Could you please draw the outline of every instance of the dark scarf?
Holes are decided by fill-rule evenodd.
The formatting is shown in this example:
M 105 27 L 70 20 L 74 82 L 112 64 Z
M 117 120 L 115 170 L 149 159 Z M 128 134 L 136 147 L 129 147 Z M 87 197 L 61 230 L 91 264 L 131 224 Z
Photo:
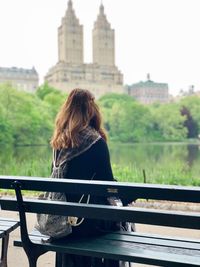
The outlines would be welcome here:
M 58 151 L 55 151 L 56 161 L 56 166 L 60 165 L 61 166 L 66 165 L 69 161 L 78 156 L 86 151 L 101 138 L 100 134 L 93 128 L 92 129 L 89 125 L 88 127 L 82 130 L 79 134 L 81 142 L 79 146 L 78 147 L 70 148 L 64 148 Z

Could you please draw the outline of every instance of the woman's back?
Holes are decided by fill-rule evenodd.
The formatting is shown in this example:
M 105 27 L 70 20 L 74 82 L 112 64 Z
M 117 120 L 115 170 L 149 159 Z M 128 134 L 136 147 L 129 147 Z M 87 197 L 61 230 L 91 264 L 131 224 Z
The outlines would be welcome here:
M 64 177 L 72 179 L 87 179 L 89 180 L 93 178 L 95 180 L 103 180 L 112 181 L 113 177 L 111 168 L 110 163 L 110 159 L 107 145 L 105 141 L 101 138 L 88 149 L 88 150 L 78 156 L 74 158 L 70 161 L 66 170 L 66 172 L 64 172 Z
M 101 115 L 97 104 L 95 103 L 93 95 L 88 90 L 78 89 L 73 89 L 57 116 L 54 134 L 51 143 L 52 147 L 56 153 L 56 160 L 53 165 L 53 167 L 62 166 L 62 172 L 63 178 L 70 179 L 102 180 L 107 181 L 113 181 L 113 176 L 110 162 L 110 158 L 106 140 L 106 135 L 102 125 Z M 116 227 L 114 223 L 101 220 L 84 219 L 82 223 L 78 226 L 74 226 L 71 234 L 65 238 L 85 237 L 102 234 L 102 231 L 111 229 Z M 63 259 L 63 266 L 82 267 L 113 266 L 118 266 L 118 262 L 112 261 L 93 260 L 87 257 L 79 257 L 75 255 L 67 255 Z M 107 199 L 103 197 L 87 196 L 83 196 L 71 194 L 66 194 L 67 201 L 72 202 L 80 202 L 85 203 L 100 204 L 108 204 Z

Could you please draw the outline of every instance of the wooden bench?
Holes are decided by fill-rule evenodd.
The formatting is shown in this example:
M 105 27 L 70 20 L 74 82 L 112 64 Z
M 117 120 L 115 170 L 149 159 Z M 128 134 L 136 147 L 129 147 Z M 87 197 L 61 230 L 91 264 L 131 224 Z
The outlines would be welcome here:
M 7 267 L 7 253 L 8 249 L 9 237 L 10 233 L 14 230 L 19 226 L 19 222 L 13 219 L 4 218 L 0 218 L 0 237 L 2 240 L 1 248 L 1 252 L 0 267 Z
M 28 257 L 29 261 L 30 267 L 35 267 L 37 259 L 39 256 L 49 251 L 57 252 L 57 255 L 65 253 L 132 262 L 160 266 L 176 267 L 179 266 L 200 266 L 200 239 L 169 237 L 162 235 L 134 232 L 109 232 L 97 237 L 77 239 L 71 239 L 67 242 L 63 242 L 59 240 L 49 243 L 42 242 L 42 235 L 37 232 L 28 233 L 26 223 L 26 213 L 44 213 L 75 216 L 96 219 L 103 218 L 108 220 L 139 223 L 144 224 L 177 227 L 192 229 L 200 229 L 200 213 L 195 213 L 187 212 L 159 210 L 134 207 L 122 207 L 88 204 L 70 203 L 68 202 L 64 203 L 31 199 L 26 200 L 22 198 L 21 190 L 47 191 L 60 192 L 68 192 L 76 194 L 88 194 L 100 196 L 118 196 L 126 202 L 139 199 L 150 199 L 200 203 L 200 188 L 196 187 L 185 187 L 144 184 L 124 183 L 81 180 L 53 179 L 49 178 L 13 177 L 0 177 L 0 187 L 7 189 L 15 188 L 17 199 L 17 203 L 15 199 L 0 199 L 1 209 L 16 211 L 20 212 L 21 240 L 15 241 L 15 245 L 23 247 Z M 58 256 L 55 266 L 60 267 Z

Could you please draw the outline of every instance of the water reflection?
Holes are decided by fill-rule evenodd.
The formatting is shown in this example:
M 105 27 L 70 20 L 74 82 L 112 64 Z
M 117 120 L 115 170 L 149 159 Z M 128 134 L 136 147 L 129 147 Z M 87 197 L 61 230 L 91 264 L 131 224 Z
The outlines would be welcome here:
M 186 158 L 185 157 L 186 163 L 187 161 L 189 166 L 191 169 L 194 163 L 195 165 L 195 160 L 196 162 L 199 158 L 200 154 L 200 150 L 198 145 L 188 144 L 187 147 L 188 152 Z
M 191 145 L 180 143 L 161 143 L 129 144 L 122 144 L 110 143 L 110 147 L 111 159 L 114 163 L 122 165 L 136 164 L 141 166 L 144 165 L 144 166 L 148 163 L 163 162 L 167 161 L 170 162 L 178 159 L 179 160 L 187 162 L 190 161 L 191 163 L 198 158 L 200 153 L 197 145 Z
M 199 178 L 200 168 L 200 150 L 198 144 L 174 143 L 156 143 L 134 144 L 117 144 L 111 143 L 110 146 L 111 158 L 112 162 L 120 166 L 130 166 L 138 169 L 139 175 L 143 176 L 143 169 L 144 169 L 148 177 L 168 173 L 171 177 L 172 180 L 174 176 L 182 176 L 186 174 L 191 177 L 195 178 Z
M 142 175 L 142 170 L 145 169 L 147 175 L 155 169 L 175 169 L 175 165 L 181 167 L 178 169 L 184 169 L 191 171 L 192 175 L 199 176 L 200 156 L 200 150 L 198 144 L 174 143 L 159 143 L 131 144 L 109 143 L 111 157 L 111 161 L 118 166 L 130 166 L 139 170 Z M 3 174 L 22 175 L 25 173 L 37 175 L 37 169 L 41 167 L 40 175 L 48 176 L 50 172 L 50 165 L 52 154 L 50 147 L 44 146 L 29 147 L 23 146 L 22 147 L 10 148 L 0 147 L 0 173 Z M 26 173 L 24 170 L 26 167 Z

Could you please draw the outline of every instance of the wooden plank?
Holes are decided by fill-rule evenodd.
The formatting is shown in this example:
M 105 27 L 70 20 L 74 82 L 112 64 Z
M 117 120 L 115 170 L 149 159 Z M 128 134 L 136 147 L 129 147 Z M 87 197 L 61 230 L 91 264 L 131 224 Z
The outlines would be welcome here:
M 155 238 L 139 236 L 139 232 L 137 236 L 127 234 L 125 235 L 117 233 L 110 233 L 108 234 L 103 234 L 102 236 L 98 236 L 97 238 L 106 242 L 106 240 L 113 240 L 121 242 L 130 242 L 136 244 L 148 244 L 150 245 L 168 248 L 176 248 L 189 250 L 194 251 L 195 251 L 195 249 L 200 256 L 200 248 L 199 244 L 193 242 L 188 239 L 187 239 L 183 241 L 172 240 L 167 238 L 162 237 L 161 239 L 155 239 Z M 50 237 L 41 234 L 36 229 L 29 234 L 29 237 L 33 240 L 37 241 L 41 241 L 41 239 L 47 240 Z
M 107 239 L 112 240 L 129 242 L 133 243 L 146 244 L 160 246 L 169 247 L 190 249 L 199 251 L 199 256 L 200 254 L 200 245 L 199 243 L 195 243 L 191 241 L 189 243 L 189 240 L 183 241 L 179 241 L 175 239 L 173 240 L 162 237 L 162 239 L 151 238 L 150 236 L 148 237 L 138 236 L 140 235 L 136 236 L 129 234 L 131 235 L 126 234 L 126 235 L 114 233 L 110 233 L 103 236 L 103 239 Z
M 200 241 L 199 239 L 189 238 L 185 238 L 177 236 L 173 237 L 175 236 L 166 236 L 164 235 L 162 236 L 158 234 L 147 233 L 139 232 L 130 232 L 122 231 L 118 231 L 115 233 L 126 235 L 131 235 L 139 237 L 152 238 L 152 239 L 171 240 L 182 241 L 192 243 L 190 242 L 197 244 L 199 244 L 200 247 Z
M 179 227 L 193 229 L 200 229 L 200 213 L 195 213 L 170 211 L 154 210 L 142 208 L 128 207 L 122 207 L 99 205 L 74 203 L 53 201 L 32 200 L 28 200 L 24 201 L 25 207 L 26 212 L 35 213 L 39 213 L 54 214 L 66 216 L 75 216 L 88 218 L 95 219 L 102 219 L 116 221 L 126 221 L 139 223 L 146 224 Z M 12 199 L 2 199 L 1 197 L 0 201 L 2 209 L 16 211 L 18 210 L 16 200 Z
M 116 195 L 126 200 L 147 199 L 168 200 L 172 201 L 193 202 L 200 203 L 200 188 L 198 187 L 171 186 L 167 185 L 145 184 L 116 182 L 81 180 L 65 179 L 42 178 L 36 177 L 20 177 L 0 176 L 0 188 L 7 189 L 12 189 L 12 183 L 17 180 L 21 183 L 24 190 L 49 191 L 65 192 L 72 194 L 89 194 L 99 196 L 107 196 Z
M 6 232 L 7 234 L 11 232 L 17 228 L 19 224 L 16 224 L 12 226 L 0 226 L 0 230 Z
M 128 261 L 138 263 L 150 264 L 154 265 L 163 266 L 177 267 L 184 266 L 200 266 L 200 258 L 198 254 L 194 250 L 194 255 L 192 250 L 180 249 L 170 249 L 168 248 L 149 245 L 140 245 L 135 243 L 115 241 L 113 240 L 104 240 L 98 237 L 95 238 L 75 240 L 69 238 L 69 241 L 66 240 L 62 241 L 56 241 L 52 243 L 42 243 L 38 237 L 33 236 L 32 239 L 34 243 L 44 248 L 48 251 L 54 251 L 62 253 L 66 253 L 104 258 L 120 260 Z M 19 240 L 18 243 L 19 246 Z
M 11 232 L 16 229 L 19 225 L 19 221 L 10 220 L 5 218 L 0 218 L 0 229 L 1 233 L 3 231 L 5 235 L 9 234 Z
M 19 222 L 15 219 L 10 218 L 0 217 L 0 223 L 5 221 L 6 222 L 10 222 L 13 223 L 11 222 L 16 223 Z
M 3 226 L 14 226 L 19 223 L 16 221 L 17 222 L 11 221 L 7 221 L 3 220 L 5 221 L 0 221 L 0 227 Z
M 158 242 L 164 240 L 167 242 L 174 241 L 183 242 L 187 244 L 189 244 L 191 243 L 196 245 L 199 250 L 200 248 L 200 241 L 199 239 L 189 238 L 167 236 L 163 236 L 154 234 L 139 232 L 118 231 L 116 231 L 114 232 L 108 232 L 103 235 L 106 239 L 110 234 L 115 234 L 119 236 L 122 235 L 125 237 L 126 235 L 131 236 L 138 238 L 145 238 L 146 240 L 151 239 L 153 243 L 154 241 L 152 240 L 158 240 Z M 41 234 L 38 230 L 34 228 L 29 235 L 32 236 L 37 236 L 40 238 L 49 238 L 48 236 Z

